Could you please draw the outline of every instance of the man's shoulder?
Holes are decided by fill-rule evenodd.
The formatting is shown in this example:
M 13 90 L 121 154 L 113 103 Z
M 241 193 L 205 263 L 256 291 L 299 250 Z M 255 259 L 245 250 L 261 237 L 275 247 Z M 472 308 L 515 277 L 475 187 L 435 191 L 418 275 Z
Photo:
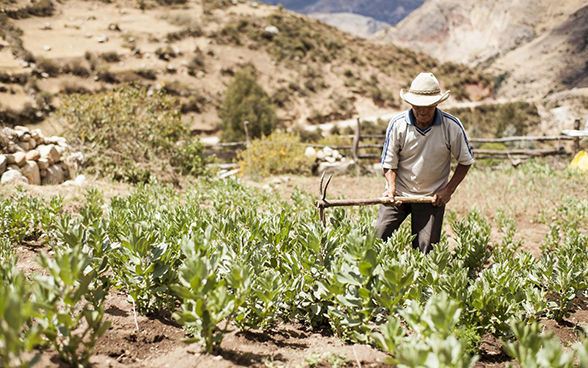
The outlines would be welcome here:
M 457 117 L 450 114 L 444 111 L 440 110 L 438 111 L 441 113 L 442 121 L 450 125 L 454 125 L 457 124 L 457 126 L 462 126 L 462 124 L 460 120 Z
M 399 113 L 394 116 L 393 116 L 388 125 L 390 127 L 400 125 L 397 123 L 401 123 L 402 125 L 406 125 L 407 121 L 407 118 L 408 110 L 406 110 L 404 111 Z

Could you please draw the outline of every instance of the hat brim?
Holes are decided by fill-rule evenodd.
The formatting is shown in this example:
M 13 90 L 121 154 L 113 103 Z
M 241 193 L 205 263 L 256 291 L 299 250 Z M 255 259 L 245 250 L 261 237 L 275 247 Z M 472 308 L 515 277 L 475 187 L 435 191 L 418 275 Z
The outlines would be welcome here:
M 403 89 L 401 89 L 400 94 L 401 99 L 410 104 L 414 106 L 430 106 L 438 104 L 448 99 L 450 95 L 450 91 L 446 91 L 446 92 L 442 94 L 432 95 L 421 95 L 408 92 L 405 93 Z

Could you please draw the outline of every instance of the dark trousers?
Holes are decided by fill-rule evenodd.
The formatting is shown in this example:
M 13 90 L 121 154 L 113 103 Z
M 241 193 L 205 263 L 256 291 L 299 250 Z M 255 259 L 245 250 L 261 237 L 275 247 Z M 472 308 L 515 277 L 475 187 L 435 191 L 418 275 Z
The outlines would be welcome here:
M 431 204 L 403 204 L 396 207 L 391 207 L 380 205 L 376 227 L 377 236 L 385 241 L 397 230 L 409 214 L 413 215 L 411 226 L 413 235 L 417 235 L 413 242 L 413 247 L 418 249 L 425 254 L 432 250 L 432 244 L 437 244 L 440 240 L 445 206 L 436 207 Z

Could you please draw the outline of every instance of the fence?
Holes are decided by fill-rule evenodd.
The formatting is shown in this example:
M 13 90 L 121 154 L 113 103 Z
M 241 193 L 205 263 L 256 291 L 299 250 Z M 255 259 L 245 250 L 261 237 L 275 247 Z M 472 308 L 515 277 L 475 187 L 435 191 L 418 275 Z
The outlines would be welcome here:
M 494 158 L 516 160 L 531 157 L 537 157 L 555 155 L 574 155 L 579 151 L 580 143 L 580 139 L 584 136 L 588 136 L 588 132 L 579 130 L 580 126 L 580 120 L 576 119 L 574 123 L 574 129 L 570 131 L 564 131 L 565 134 L 554 136 L 517 136 L 501 138 L 469 138 L 469 142 L 473 144 L 494 143 L 533 142 L 545 142 L 554 141 L 559 143 L 558 148 L 530 149 L 518 149 L 496 150 L 476 148 L 472 149 L 478 159 Z M 340 150 L 350 150 L 354 161 L 358 163 L 362 160 L 373 160 L 381 158 L 381 154 L 361 154 L 359 150 L 370 149 L 383 149 L 384 144 L 360 144 L 363 139 L 378 139 L 384 142 L 386 135 L 361 135 L 361 121 L 357 117 L 357 123 L 354 135 L 344 136 L 353 139 L 352 145 L 329 146 L 330 148 Z M 244 142 L 238 142 L 218 143 L 207 147 L 214 147 L 235 149 L 244 148 L 248 145 L 249 139 Z M 573 142 L 571 152 L 566 150 L 561 142 L 568 141 Z M 305 146 L 317 148 L 324 148 L 328 146 L 309 143 L 301 143 Z M 247 127 L 245 132 L 248 133 Z
M 529 157 L 556 155 L 576 154 L 579 150 L 580 134 L 572 135 L 544 136 L 517 136 L 501 138 L 469 138 L 471 144 L 490 143 L 509 143 L 523 141 L 535 141 L 539 142 L 556 141 L 560 143 L 557 148 L 539 149 L 519 149 L 497 150 L 474 148 L 472 149 L 479 159 L 490 158 L 500 158 L 519 159 Z M 364 159 L 379 159 L 382 155 L 366 154 L 360 154 L 360 149 L 376 148 L 383 149 L 383 144 L 361 144 L 362 139 L 381 139 L 382 141 L 387 137 L 384 135 L 361 135 L 361 126 L 360 119 L 358 118 L 352 146 L 342 147 L 340 148 L 350 148 L 355 162 Z M 572 152 L 568 152 L 560 142 L 572 140 L 573 144 Z M 580 120 L 576 119 L 574 123 L 574 131 L 579 131 L 580 125 Z M 570 131 L 565 131 L 569 134 Z

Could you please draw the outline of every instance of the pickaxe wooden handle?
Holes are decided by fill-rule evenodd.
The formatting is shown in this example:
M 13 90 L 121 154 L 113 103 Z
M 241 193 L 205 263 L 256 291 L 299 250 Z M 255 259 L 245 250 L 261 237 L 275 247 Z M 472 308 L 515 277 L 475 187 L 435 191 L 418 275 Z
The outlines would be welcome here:
M 323 199 L 315 201 L 315 206 L 320 208 L 324 208 L 342 206 L 360 206 L 364 205 L 385 204 L 389 204 L 395 201 L 403 203 L 428 203 L 432 204 L 434 200 L 434 197 L 428 196 L 421 196 L 419 197 L 395 197 L 392 199 L 389 197 L 385 197 L 366 199 L 341 199 L 329 200 Z
M 324 226 L 326 223 L 326 217 L 324 212 L 325 208 L 341 206 L 356 206 L 380 204 L 390 204 L 395 202 L 408 203 L 428 203 L 432 204 L 434 201 L 434 197 L 429 196 L 409 197 L 394 197 L 393 199 L 389 197 L 383 197 L 367 199 L 346 199 L 326 200 L 326 192 L 332 176 L 329 177 L 323 187 L 324 175 L 321 178 L 319 192 L 321 198 L 315 202 L 315 206 L 319 209 L 319 217 Z

